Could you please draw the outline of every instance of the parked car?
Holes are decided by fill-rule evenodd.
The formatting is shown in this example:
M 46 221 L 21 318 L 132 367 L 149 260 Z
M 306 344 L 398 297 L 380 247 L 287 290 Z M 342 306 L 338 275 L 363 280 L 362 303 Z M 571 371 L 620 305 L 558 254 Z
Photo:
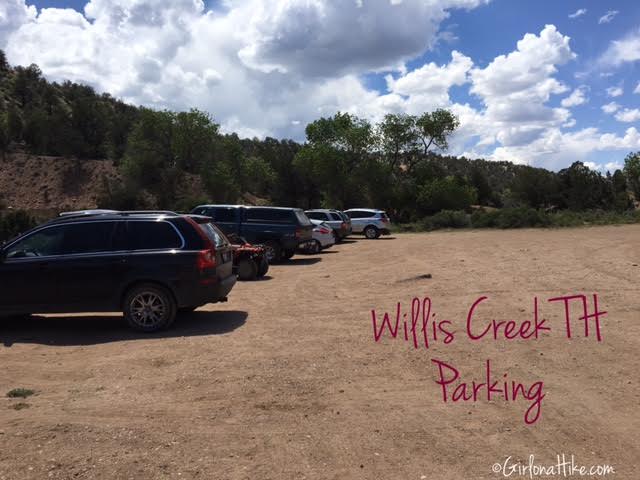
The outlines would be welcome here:
M 123 311 L 127 323 L 136 330 L 151 332 L 168 327 L 174 320 L 178 311 L 189 311 L 205 304 L 225 301 L 237 278 L 232 272 L 233 254 L 227 239 L 207 217 L 180 215 L 170 212 L 111 212 L 96 213 L 81 212 L 62 216 L 35 228 L 8 242 L 0 251 L 0 315 L 20 315 L 36 313 L 65 313 L 91 311 Z
M 192 213 L 211 217 L 217 226 L 226 234 L 237 234 L 253 244 L 262 244 L 266 247 L 267 259 L 270 264 L 293 256 L 297 249 L 312 240 L 312 232 L 313 226 L 303 210 L 295 208 L 245 206 L 237 205 L 202 205 L 193 209 Z
M 391 226 L 390 220 L 385 212 L 381 210 L 373 209 L 360 208 L 358 209 L 349 209 L 344 212 L 351 218 L 352 229 L 353 233 L 363 233 L 367 239 L 376 239 L 383 235 L 389 235 Z
M 333 229 L 336 238 L 336 242 L 340 242 L 345 237 L 352 233 L 352 228 L 351 221 L 348 216 L 339 210 L 327 209 L 313 209 L 305 211 L 305 212 L 310 219 L 326 222 Z
M 313 239 L 307 246 L 304 251 L 308 253 L 315 254 L 323 250 L 332 246 L 336 243 L 334 232 L 330 225 L 321 221 L 312 219 L 311 221 L 314 225 L 313 232 Z

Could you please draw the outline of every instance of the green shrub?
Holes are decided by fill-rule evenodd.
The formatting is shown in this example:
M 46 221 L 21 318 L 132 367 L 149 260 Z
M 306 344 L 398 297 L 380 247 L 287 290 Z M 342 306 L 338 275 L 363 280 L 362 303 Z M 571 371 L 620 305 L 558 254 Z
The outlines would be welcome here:
M 425 225 L 430 225 L 431 229 L 450 228 L 466 228 L 470 226 L 469 216 L 463 211 L 443 210 L 432 216 L 425 219 Z

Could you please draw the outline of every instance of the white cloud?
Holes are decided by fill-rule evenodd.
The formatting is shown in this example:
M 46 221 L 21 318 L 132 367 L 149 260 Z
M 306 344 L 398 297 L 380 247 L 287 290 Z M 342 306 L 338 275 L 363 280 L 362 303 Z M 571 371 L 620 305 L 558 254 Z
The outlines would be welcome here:
M 561 106 L 567 108 L 575 106 L 581 105 L 587 102 L 588 100 L 585 95 L 587 89 L 584 85 L 575 89 L 571 94 L 571 95 L 565 98 L 561 102 Z
M 623 122 L 627 122 L 627 123 L 640 121 L 640 109 L 631 109 L 625 108 L 625 109 L 618 111 L 615 115 L 616 120 Z
M 598 23 L 599 24 L 609 23 L 618 15 L 619 11 L 615 10 L 609 10 L 606 14 L 599 18 Z
M 583 8 L 582 8 L 571 14 L 568 16 L 570 19 L 574 19 L 584 15 L 587 13 L 587 9 Z
M 33 21 L 37 14 L 36 6 L 27 6 L 23 0 L 3 0 L 0 4 L 0 48 L 5 45 L 9 35 L 26 23 Z
M 604 113 L 611 114 L 616 112 L 620 107 L 620 105 L 615 102 L 611 102 L 609 103 L 601 106 L 601 108 Z
M 606 66 L 619 66 L 624 63 L 630 63 L 640 60 L 640 29 L 632 32 L 620 39 L 612 41 L 608 48 L 600 58 L 599 63 Z
M 624 91 L 622 87 L 610 87 L 606 89 L 606 92 L 609 97 L 618 97 L 623 95 Z

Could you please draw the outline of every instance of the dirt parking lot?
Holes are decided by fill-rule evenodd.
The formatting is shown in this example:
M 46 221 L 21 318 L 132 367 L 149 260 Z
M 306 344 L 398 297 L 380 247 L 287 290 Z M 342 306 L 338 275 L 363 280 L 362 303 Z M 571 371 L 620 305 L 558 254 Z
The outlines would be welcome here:
M 0 334 L 0 479 L 304 479 L 497 479 L 491 465 L 512 456 L 511 462 L 555 464 L 557 455 L 573 456 L 579 465 L 613 465 L 618 479 L 640 479 L 640 391 L 638 380 L 640 341 L 640 225 L 557 230 L 477 231 L 406 234 L 370 242 L 357 237 L 316 256 L 297 256 L 286 265 L 273 266 L 264 281 L 238 283 L 226 304 L 211 305 L 177 321 L 171 331 L 149 336 L 129 332 L 118 316 L 35 317 L 27 322 L 1 321 Z M 539 419 L 530 426 L 523 417 L 531 401 L 481 397 L 476 401 L 444 402 L 434 357 L 456 367 L 462 381 L 484 381 L 487 358 L 498 380 L 545 384 Z M 386 333 L 375 343 L 371 311 L 395 313 L 398 301 L 410 320 L 412 298 L 430 296 L 436 320 L 449 320 L 457 338 L 447 345 L 440 338 L 414 349 L 411 331 L 406 342 L 401 326 L 396 340 Z M 488 296 L 478 317 L 477 330 L 490 319 L 532 319 L 534 297 L 538 297 L 540 313 L 552 328 L 537 340 L 470 340 L 464 337 L 467 313 L 473 301 Z M 599 307 L 608 313 L 600 319 L 602 342 L 597 342 L 593 328 L 588 339 L 577 322 L 570 342 L 564 335 L 564 307 L 548 298 L 581 293 L 598 295 Z M 5 398 L 5 393 L 20 386 L 37 392 L 26 399 Z

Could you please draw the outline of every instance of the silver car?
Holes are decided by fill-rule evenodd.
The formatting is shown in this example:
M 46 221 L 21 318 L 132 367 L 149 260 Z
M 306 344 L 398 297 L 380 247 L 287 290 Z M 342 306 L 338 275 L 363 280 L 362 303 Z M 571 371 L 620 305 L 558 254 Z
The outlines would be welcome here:
M 375 209 L 359 208 L 346 210 L 345 212 L 351 219 L 351 224 L 353 233 L 363 233 L 367 239 L 376 239 L 383 235 L 389 235 L 391 226 L 390 219 L 384 211 Z
M 330 209 L 313 209 L 304 211 L 310 219 L 324 222 L 331 226 L 335 234 L 336 242 L 340 242 L 344 238 L 351 234 L 352 229 L 350 220 L 348 216 L 338 210 Z

